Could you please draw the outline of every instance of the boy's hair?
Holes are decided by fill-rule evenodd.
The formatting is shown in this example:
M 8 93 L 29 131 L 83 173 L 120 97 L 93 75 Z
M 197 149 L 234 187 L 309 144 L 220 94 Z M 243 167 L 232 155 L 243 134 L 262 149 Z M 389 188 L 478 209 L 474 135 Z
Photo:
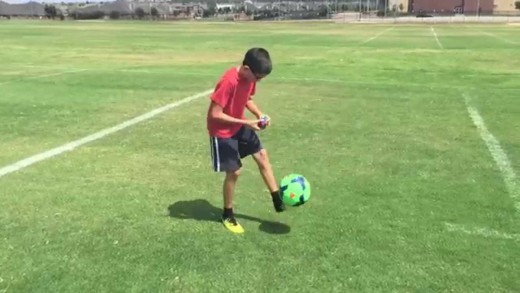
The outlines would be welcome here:
M 250 48 L 246 53 L 242 64 L 248 66 L 254 74 L 267 75 L 271 73 L 272 69 L 272 64 L 269 53 L 266 49 L 260 48 Z

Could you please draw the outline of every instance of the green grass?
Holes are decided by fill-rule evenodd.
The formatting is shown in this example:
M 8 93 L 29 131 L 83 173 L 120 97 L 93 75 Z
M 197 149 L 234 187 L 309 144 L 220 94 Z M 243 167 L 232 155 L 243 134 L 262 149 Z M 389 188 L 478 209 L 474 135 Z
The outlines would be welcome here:
M 274 60 L 274 73 L 259 84 L 256 101 L 273 119 L 273 126 L 260 134 L 268 150 L 278 178 L 293 171 L 306 175 L 314 190 L 308 205 L 276 215 L 253 161 L 246 160 L 237 191 L 235 208 L 247 233 L 238 236 L 227 232 L 217 221 L 221 205 L 221 175 L 212 173 L 205 119 L 208 101 L 206 97 L 64 154 L 0 178 L 0 292 L 319 292 L 520 292 L 520 241 L 447 230 L 446 222 L 472 230 L 482 228 L 519 236 L 520 218 L 500 172 L 467 113 L 464 96 L 468 96 L 502 146 L 517 173 L 520 169 L 520 102 L 518 45 L 520 40 L 516 27 L 503 25 L 434 25 L 443 49 L 439 48 L 428 25 L 398 25 L 369 42 L 365 41 L 390 27 L 385 25 L 348 25 L 324 23 L 239 23 L 235 24 L 115 22 L 97 23 L 73 22 L 34 22 L 0 21 L 0 167 L 120 123 L 166 104 L 212 88 L 222 71 L 239 62 L 249 46 L 268 47 Z

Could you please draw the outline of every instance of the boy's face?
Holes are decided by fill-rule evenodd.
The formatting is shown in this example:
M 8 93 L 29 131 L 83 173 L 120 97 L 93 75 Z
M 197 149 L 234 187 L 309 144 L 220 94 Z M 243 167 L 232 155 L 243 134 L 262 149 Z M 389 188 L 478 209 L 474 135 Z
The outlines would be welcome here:
M 254 73 L 248 66 L 246 66 L 244 67 L 245 71 L 245 76 L 249 82 L 258 82 L 266 76 Z

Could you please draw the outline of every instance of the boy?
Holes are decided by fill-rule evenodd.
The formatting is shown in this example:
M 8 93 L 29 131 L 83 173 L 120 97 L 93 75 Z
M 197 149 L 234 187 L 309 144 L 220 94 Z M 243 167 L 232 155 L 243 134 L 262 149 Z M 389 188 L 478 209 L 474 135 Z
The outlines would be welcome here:
M 244 230 L 234 217 L 233 208 L 233 199 L 235 186 L 239 176 L 242 165 L 241 160 L 247 156 L 251 155 L 256 163 L 266 185 L 271 193 L 272 201 L 277 213 L 286 210 L 281 199 L 278 184 L 274 177 L 267 153 L 255 131 L 261 130 L 259 123 L 264 116 L 251 98 L 255 93 L 256 83 L 271 73 L 272 65 L 269 54 L 264 48 L 252 48 L 246 52 L 242 65 L 228 69 L 219 80 L 211 97 L 207 117 L 207 127 L 210 138 L 211 152 L 214 172 L 225 172 L 225 178 L 223 184 L 223 199 L 224 203 L 222 221 L 225 227 L 235 233 L 243 233 Z M 258 119 L 252 120 L 245 119 L 244 114 L 246 108 Z M 265 126 L 270 124 L 268 119 Z

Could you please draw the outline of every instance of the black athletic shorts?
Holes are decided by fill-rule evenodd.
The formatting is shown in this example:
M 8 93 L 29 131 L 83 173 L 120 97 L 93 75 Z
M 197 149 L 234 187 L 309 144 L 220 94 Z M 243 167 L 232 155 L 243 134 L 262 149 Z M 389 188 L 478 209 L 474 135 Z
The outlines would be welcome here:
M 219 138 L 210 136 L 210 144 L 212 163 L 214 171 L 219 172 L 234 172 L 242 167 L 241 159 L 247 156 L 259 152 L 262 148 L 260 140 L 256 132 L 249 128 L 242 126 L 236 134 L 229 138 Z

